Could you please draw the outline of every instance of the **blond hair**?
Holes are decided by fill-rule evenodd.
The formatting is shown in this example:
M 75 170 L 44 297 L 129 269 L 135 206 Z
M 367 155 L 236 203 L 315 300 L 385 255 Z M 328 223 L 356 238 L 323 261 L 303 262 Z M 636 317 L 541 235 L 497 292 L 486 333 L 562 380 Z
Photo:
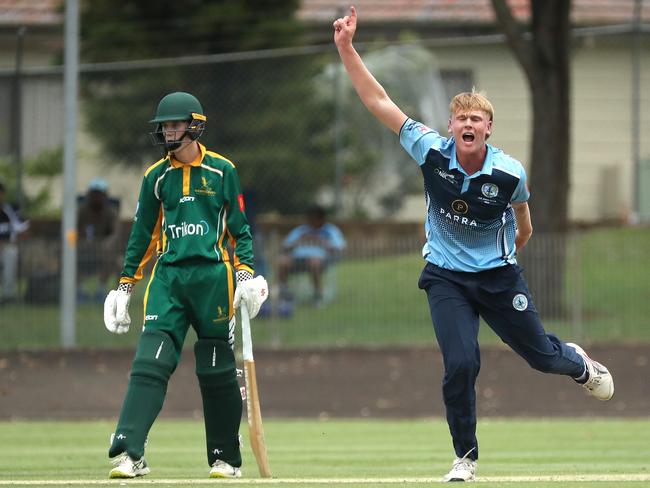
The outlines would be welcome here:
M 471 92 L 463 92 L 456 95 L 451 101 L 449 107 L 450 112 L 452 115 L 460 112 L 469 112 L 475 110 L 480 110 L 485 112 L 489 116 L 489 120 L 493 120 L 494 116 L 494 110 L 492 105 L 483 92 L 476 92 L 474 88 Z

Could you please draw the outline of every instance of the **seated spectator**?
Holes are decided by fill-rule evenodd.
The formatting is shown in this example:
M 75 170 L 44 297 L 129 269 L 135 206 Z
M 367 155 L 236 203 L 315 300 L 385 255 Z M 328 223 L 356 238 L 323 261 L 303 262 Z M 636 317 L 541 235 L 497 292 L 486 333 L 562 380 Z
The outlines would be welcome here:
M 89 184 L 86 195 L 81 199 L 78 214 L 77 228 L 78 232 L 78 270 L 80 278 L 84 277 L 97 276 L 98 280 L 94 294 L 95 301 L 103 301 L 108 289 L 108 280 L 116 271 L 118 216 L 117 201 L 108 197 L 108 185 L 106 181 L 100 178 L 95 178 Z M 88 301 L 90 297 L 86 290 L 80 288 L 78 295 L 79 301 Z
M 29 223 L 25 221 L 20 217 L 17 209 L 12 205 L 6 201 L 6 190 L 4 184 L 0 183 L 0 249 L 2 272 L 2 295 L 0 295 L 0 302 L 3 303 L 16 300 L 18 287 L 18 274 L 19 250 L 17 243 L 19 236 L 28 229 Z
M 307 211 L 307 223 L 299 226 L 290 231 L 283 243 L 283 253 L 279 260 L 278 276 L 280 292 L 281 308 L 290 306 L 291 294 L 287 286 L 287 281 L 290 274 L 298 272 L 309 272 L 313 286 L 313 303 L 318 306 L 322 304 L 323 298 L 323 287 L 322 280 L 323 274 L 327 267 L 338 259 L 346 244 L 342 232 L 334 224 L 326 223 L 326 213 L 323 207 L 314 205 Z

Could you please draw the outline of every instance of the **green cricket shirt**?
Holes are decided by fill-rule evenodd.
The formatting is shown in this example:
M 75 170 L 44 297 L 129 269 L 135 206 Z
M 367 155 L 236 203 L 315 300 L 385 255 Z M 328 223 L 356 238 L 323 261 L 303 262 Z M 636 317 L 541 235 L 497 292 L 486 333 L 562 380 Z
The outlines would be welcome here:
M 158 265 L 203 260 L 210 262 L 231 262 L 226 246 L 229 242 L 234 250 L 233 265 L 238 270 L 244 269 L 253 273 L 253 255 L 251 230 L 246 217 L 239 179 L 234 165 L 231 161 L 199 144 L 200 154 L 192 163 L 181 163 L 169 155 L 149 167 L 146 171 L 142 183 L 132 230 L 128 241 L 120 283 L 135 283 L 141 279 L 145 265 L 156 251 L 158 258 Z

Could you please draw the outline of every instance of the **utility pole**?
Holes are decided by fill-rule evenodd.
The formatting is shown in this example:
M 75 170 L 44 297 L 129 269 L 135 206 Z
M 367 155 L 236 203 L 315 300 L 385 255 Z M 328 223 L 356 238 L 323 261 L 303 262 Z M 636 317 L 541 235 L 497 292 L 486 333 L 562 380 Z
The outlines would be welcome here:
M 78 38 L 79 26 L 79 0 L 65 0 L 65 40 L 64 63 L 64 114 L 65 124 L 64 147 L 63 202 L 62 217 L 62 266 L 60 295 L 61 299 L 61 347 L 70 349 L 76 345 L 76 270 L 77 266 L 76 259 L 77 230 L 76 217 L 77 212 L 76 195 L 76 146 L 78 98 L 78 76 L 79 54 Z

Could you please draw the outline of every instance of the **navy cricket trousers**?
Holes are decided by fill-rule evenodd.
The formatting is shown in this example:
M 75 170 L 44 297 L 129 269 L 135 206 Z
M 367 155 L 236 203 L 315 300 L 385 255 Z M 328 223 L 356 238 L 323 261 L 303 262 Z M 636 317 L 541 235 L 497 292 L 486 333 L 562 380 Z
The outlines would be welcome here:
M 584 373 L 584 361 L 575 351 L 552 334 L 546 334 L 534 305 L 520 267 L 515 264 L 480 272 L 459 272 L 444 269 L 428 263 L 422 272 L 419 281 L 418 287 L 426 291 L 436 336 L 443 357 L 445 372 L 442 387 L 447 419 L 456 455 L 462 457 L 471 450 L 468 458 L 478 460 L 478 443 L 476 437 L 476 405 L 475 382 L 480 369 L 480 354 L 478 342 L 479 316 L 494 330 L 496 334 L 533 368 L 542 372 L 578 377 Z

